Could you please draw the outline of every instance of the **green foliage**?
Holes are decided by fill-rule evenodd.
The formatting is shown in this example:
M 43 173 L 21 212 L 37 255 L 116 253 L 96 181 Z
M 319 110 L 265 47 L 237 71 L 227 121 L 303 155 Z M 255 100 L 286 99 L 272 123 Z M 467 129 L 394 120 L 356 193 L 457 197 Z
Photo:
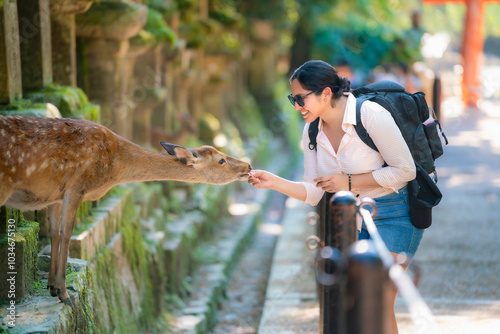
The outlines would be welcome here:
M 290 89 L 288 81 L 283 79 L 276 83 L 274 87 L 274 95 L 280 109 L 284 125 L 284 134 L 292 155 L 293 155 L 290 160 L 294 162 L 297 159 L 302 156 L 302 149 L 301 151 L 302 143 L 302 132 L 304 124 L 298 112 L 293 108 L 286 97 L 289 93 Z
M 406 49 L 412 46 L 406 43 L 406 32 L 410 27 L 410 19 L 411 11 L 416 7 L 411 2 L 394 4 L 387 0 L 372 1 L 358 0 L 350 2 L 340 2 L 330 10 L 319 16 L 314 25 L 314 41 L 313 58 L 320 58 L 334 65 L 340 61 L 345 59 L 349 61 L 353 67 L 364 70 L 372 69 L 383 61 L 408 63 L 410 58 L 414 58 L 413 54 Z
M 161 13 L 165 16 L 168 16 L 177 10 L 177 5 L 175 1 L 170 1 L 166 2 L 163 0 L 149 0 L 148 7 L 152 8 Z
M 243 19 L 243 16 L 237 11 L 236 1 L 232 0 L 218 0 L 214 1 L 210 1 L 209 16 L 213 19 L 221 23 L 225 26 L 229 27 L 236 28 L 240 27 Z
M 486 6 L 485 32 L 486 36 L 491 36 L 500 37 L 500 24 L 498 23 L 498 19 L 500 16 L 500 4 L 496 3 L 487 2 Z
M 281 21 L 285 18 L 286 10 L 286 1 L 282 0 L 255 0 L 251 1 L 241 1 L 239 9 L 245 16 L 245 17 L 261 19 L 264 20 Z
M 144 29 L 154 35 L 157 42 L 161 42 L 166 41 L 173 45 L 177 37 L 174 31 L 168 26 L 160 12 L 152 8 L 148 8 L 148 19 Z
M 183 11 L 193 9 L 197 7 L 198 0 L 175 0 L 176 3 L 179 10 Z
M 196 21 L 191 23 L 187 23 L 181 26 L 179 30 L 180 35 L 184 37 L 187 42 L 186 46 L 189 48 L 195 48 L 206 47 L 209 35 L 211 35 L 213 31 L 213 22 L 205 20 L 206 21 Z
M 452 41 L 454 41 L 456 47 L 460 47 L 464 28 L 464 23 L 466 8 L 465 4 L 461 3 L 450 3 L 452 4 L 439 5 L 428 4 L 423 7 L 423 25 L 428 32 L 432 34 L 440 32 L 446 32 L 450 34 Z

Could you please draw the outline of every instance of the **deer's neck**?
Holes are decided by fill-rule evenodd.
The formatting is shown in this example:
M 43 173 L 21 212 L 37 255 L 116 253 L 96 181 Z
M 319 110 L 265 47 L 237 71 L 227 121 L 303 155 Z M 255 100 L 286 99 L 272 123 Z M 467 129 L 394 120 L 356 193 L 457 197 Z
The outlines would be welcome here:
M 199 182 L 194 168 L 189 166 L 184 165 L 178 161 L 175 157 L 169 155 L 156 152 L 146 149 L 132 143 L 128 143 L 123 151 L 124 157 L 118 160 L 120 165 L 116 167 L 121 171 L 118 183 L 125 183 L 151 181 L 172 180 L 190 182 Z

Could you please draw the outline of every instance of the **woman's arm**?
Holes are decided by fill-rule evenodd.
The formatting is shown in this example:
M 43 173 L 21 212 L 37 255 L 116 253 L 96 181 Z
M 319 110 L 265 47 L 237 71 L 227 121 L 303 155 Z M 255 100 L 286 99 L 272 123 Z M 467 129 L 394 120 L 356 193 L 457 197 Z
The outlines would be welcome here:
M 304 201 L 306 200 L 307 194 L 305 187 L 302 183 L 293 181 L 287 180 L 269 172 L 262 170 L 251 170 L 249 178 L 247 182 L 257 188 L 264 189 L 272 189 L 299 200 Z
M 343 190 L 349 190 L 349 179 L 348 174 L 333 174 L 321 177 L 312 180 L 317 186 L 325 191 L 332 193 L 337 192 Z M 369 173 L 357 174 L 351 174 L 351 189 L 368 188 L 375 188 L 380 186 L 377 182 L 373 176 L 373 173 Z
M 390 113 L 381 106 L 370 101 L 366 101 L 363 105 L 362 110 L 362 122 L 382 157 L 388 166 L 379 169 L 372 172 L 373 177 L 379 185 L 385 188 L 391 188 L 395 190 L 395 186 L 403 182 L 407 182 L 413 180 L 416 174 L 415 164 L 409 149 L 399 129 Z

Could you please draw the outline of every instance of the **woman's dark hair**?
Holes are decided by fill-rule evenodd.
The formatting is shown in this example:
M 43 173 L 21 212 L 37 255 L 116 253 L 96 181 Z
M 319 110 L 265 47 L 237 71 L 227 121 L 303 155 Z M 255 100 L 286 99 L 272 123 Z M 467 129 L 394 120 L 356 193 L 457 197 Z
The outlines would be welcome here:
M 329 87 L 333 93 L 333 99 L 337 99 L 345 92 L 350 92 L 350 81 L 344 77 L 340 77 L 334 67 L 324 61 L 318 60 L 312 60 L 305 63 L 295 70 L 290 79 L 290 84 L 294 79 L 298 80 L 303 88 L 315 92 L 318 96 L 324 88 Z

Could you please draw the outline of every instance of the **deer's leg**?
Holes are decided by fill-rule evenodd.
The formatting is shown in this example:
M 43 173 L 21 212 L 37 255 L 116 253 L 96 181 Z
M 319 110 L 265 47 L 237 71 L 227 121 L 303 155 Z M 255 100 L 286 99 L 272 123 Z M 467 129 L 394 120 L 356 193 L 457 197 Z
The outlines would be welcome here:
M 74 226 L 75 219 L 77 211 L 83 199 L 83 195 L 80 191 L 69 190 L 65 193 L 62 208 L 61 222 L 59 231 L 60 237 L 59 253 L 57 260 L 55 282 L 55 289 L 57 289 L 59 299 L 66 304 L 72 306 L 72 302 L 66 288 L 66 272 L 67 260 L 69 253 L 69 246 Z
M 55 278 L 57 267 L 58 258 L 60 243 L 60 238 L 59 229 L 61 221 L 61 217 L 62 205 L 61 203 L 50 205 L 48 209 L 50 225 L 51 241 L 51 254 L 49 276 L 47 286 L 50 290 L 50 294 L 54 297 L 58 296 L 57 295 L 57 291 L 55 287 Z

